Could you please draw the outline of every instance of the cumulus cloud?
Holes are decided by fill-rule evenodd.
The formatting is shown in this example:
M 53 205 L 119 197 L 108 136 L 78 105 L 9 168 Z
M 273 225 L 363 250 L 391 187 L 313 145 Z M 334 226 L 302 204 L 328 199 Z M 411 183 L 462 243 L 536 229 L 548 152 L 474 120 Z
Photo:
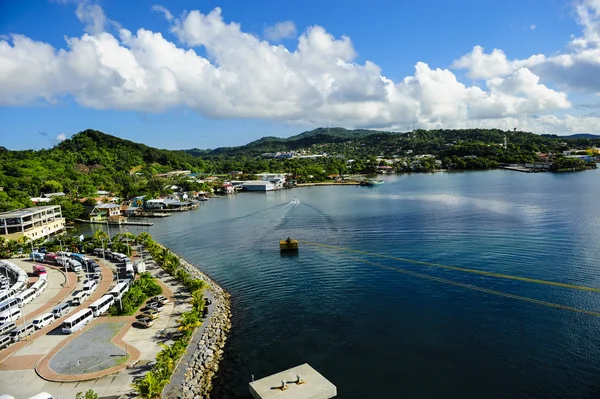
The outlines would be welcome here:
M 283 39 L 289 39 L 297 37 L 297 30 L 294 22 L 290 21 L 282 21 L 284 22 L 279 22 L 273 26 L 266 28 L 264 32 L 264 37 L 272 42 L 279 42 Z
M 533 31 L 534 30 L 536 29 L 536 25 L 535 24 L 531 24 L 529 28 L 529 29 Z
M 502 50 L 495 49 L 490 53 L 485 53 L 482 47 L 476 45 L 471 52 L 458 59 L 453 63 L 452 67 L 458 69 L 466 69 L 469 77 L 473 79 L 489 79 L 493 77 L 504 77 L 524 67 L 527 68 L 540 77 L 541 81 L 551 83 L 562 90 L 567 91 L 575 91 L 587 93 L 600 94 L 600 0 L 580 0 L 575 7 L 576 14 L 583 31 L 581 36 L 573 36 L 566 49 L 563 53 L 552 56 L 546 56 L 542 54 L 534 55 L 526 59 L 516 59 L 510 60 Z
M 141 28 L 134 32 L 121 28 L 116 35 L 106 32 L 107 20 L 100 6 L 79 2 L 77 16 L 85 25 L 86 34 L 68 39 L 64 48 L 57 49 L 50 45 L 21 35 L 11 35 L 0 42 L 0 105 L 25 105 L 38 102 L 54 103 L 68 96 L 83 106 L 93 108 L 160 112 L 173 107 L 184 106 L 210 118 L 256 118 L 314 125 L 333 123 L 348 127 L 366 127 L 388 129 L 403 129 L 415 120 L 421 128 L 495 127 L 510 128 L 517 126 L 543 132 L 591 125 L 590 119 L 547 115 L 552 112 L 572 108 L 566 95 L 545 82 L 550 59 L 540 54 L 523 60 L 510 60 L 502 50 L 496 49 L 488 54 L 478 45 L 470 53 L 455 61 L 452 67 L 464 69 L 476 83 L 468 84 L 461 82 L 450 68 L 431 68 L 427 63 L 417 62 L 413 74 L 394 82 L 373 61 L 357 62 L 354 45 L 349 37 L 334 37 L 321 26 L 311 26 L 299 35 L 295 51 L 273 43 L 284 37 L 296 36 L 294 24 L 275 26 L 268 42 L 244 31 L 239 23 L 225 21 L 219 7 L 205 14 L 195 9 L 176 17 L 163 6 L 154 5 L 151 9 L 164 15 L 178 44 L 159 33 Z M 566 67 L 571 60 L 557 57 L 555 63 Z M 592 43 L 592 35 L 588 33 L 586 41 Z M 195 52 L 200 47 L 205 57 Z
M 66 135 L 61 133 L 56 136 L 56 140 L 60 142 L 61 141 L 67 140 L 66 139 Z

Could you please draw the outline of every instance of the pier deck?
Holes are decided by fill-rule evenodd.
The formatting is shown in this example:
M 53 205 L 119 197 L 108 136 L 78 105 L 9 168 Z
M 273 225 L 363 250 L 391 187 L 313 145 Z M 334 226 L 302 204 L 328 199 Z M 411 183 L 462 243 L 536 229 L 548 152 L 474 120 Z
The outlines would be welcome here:
M 251 395 L 256 399 L 264 399 L 268 398 L 277 399 L 328 399 L 337 396 L 337 388 L 328 380 L 309 365 L 306 363 L 250 383 L 249 388 Z M 286 381 L 288 389 L 280 390 L 282 380 Z M 297 376 L 299 375 L 304 383 L 300 384 L 296 384 Z

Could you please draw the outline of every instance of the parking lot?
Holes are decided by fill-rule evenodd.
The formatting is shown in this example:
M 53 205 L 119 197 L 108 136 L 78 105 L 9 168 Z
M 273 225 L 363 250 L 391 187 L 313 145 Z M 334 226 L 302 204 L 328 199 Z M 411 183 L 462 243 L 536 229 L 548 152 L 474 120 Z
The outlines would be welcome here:
M 24 340 L 13 344 L 8 348 L 0 351 L 0 394 L 9 393 L 18 399 L 27 398 L 41 391 L 52 393 L 55 398 L 73 398 L 76 392 L 93 389 L 101 396 L 121 395 L 132 391 L 131 382 L 145 372 L 162 348 L 159 343 L 169 343 L 176 330 L 179 315 L 190 308 L 188 294 L 178 283 L 149 260 L 147 271 L 156 276 L 161 275 L 159 283 L 163 288 L 163 293 L 170 300 L 150 328 L 132 328 L 137 316 L 112 317 L 104 316 L 97 318 L 82 330 L 70 335 L 62 334 L 60 327 L 61 322 L 78 310 L 86 308 L 90 303 L 104 294 L 116 283 L 112 278 L 118 272 L 116 264 L 94 257 L 102 266 L 103 277 L 100 286 L 93 295 L 80 306 L 74 309 L 66 316 Z M 74 272 L 69 272 L 69 287 L 62 272 L 50 268 L 48 280 L 53 282 L 52 287 L 26 306 L 26 318 L 35 316 L 70 298 L 73 292 L 80 290 L 84 278 L 82 272 L 77 279 Z M 100 350 L 96 356 L 93 352 L 86 352 L 86 361 L 82 362 L 79 349 L 84 341 L 77 340 L 89 331 L 93 334 L 106 332 L 100 324 L 112 325 L 112 332 L 121 323 L 115 338 L 119 345 L 102 340 L 114 353 Z M 103 364 L 102 355 L 108 354 L 109 358 L 119 357 L 118 352 L 124 354 L 126 349 L 127 355 Z M 25 261 L 14 262 L 26 271 L 31 271 L 32 263 Z M 98 375 L 104 371 L 94 372 L 105 367 L 112 374 L 102 377 Z M 69 368 L 68 363 L 77 364 L 78 360 L 80 368 Z M 124 367 L 130 367 L 114 372 L 115 367 Z M 89 346 L 94 346 L 92 338 Z M 94 377 L 90 380 L 85 380 L 90 376 Z

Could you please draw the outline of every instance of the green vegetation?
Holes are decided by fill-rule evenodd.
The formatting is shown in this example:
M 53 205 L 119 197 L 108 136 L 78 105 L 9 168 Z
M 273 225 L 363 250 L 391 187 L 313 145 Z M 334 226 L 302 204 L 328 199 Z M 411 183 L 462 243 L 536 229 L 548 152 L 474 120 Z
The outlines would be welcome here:
M 133 315 L 148 298 L 158 295 L 162 293 L 162 289 L 156 282 L 150 273 L 145 272 L 140 274 L 138 279 L 135 280 L 128 290 L 122 297 L 121 302 L 118 301 L 109 308 L 109 314 L 113 316 Z
M 99 397 L 97 393 L 91 389 L 90 389 L 85 392 L 78 392 L 76 395 L 76 399 L 98 399 Z
M 193 278 L 181 268 L 178 257 L 169 250 L 157 244 L 148 233 L 143 232 L 135 240 L 146 248 L 161 267 L 187 287 L 192 292 L 192 309 L 182 314 L 178 322 L 181 335 L 169 346 L 162 344 L 163 350 L 157 354 L 155 367 L 141 379 L 134 382 L 133 386 L 138 396 L 143 399 L 149 399 L 160 398 L 163 390 L 168 384 L 180 357 L 184 354 L 195 329 L 201 325 L 204 306 L 203 290 L 206 284 L 201 280 Z
M 374 173 L 379 165 L 378 156 L 396 160 L 395 170 L 429 172 L 439 168 L 434 159 L 442 160 L 442 167 L 450 169 L 488 169 L 497 167 L 499 163 L 517 164 L 538 162 L 536 152 L 561 154 L 567 150 L 600 147 L 600 138 L 581 135 L 574 137 L 563 137 L 552 135 L 540 135 L 524 132 L 507 132 L 497 129 L 421 130 L 405 133 L 396 133 L 366 130 L 348 130 L 341 128 L 320 128 L 288 138 L 266 137 L 243 146 L 208 150 L 195 149 L 179 151 L 157 149 L 92 130 L 80 132 L 51 149 L 19 151 L 0 150 L 0 211 L 13 209 L 32 205 L 29 197 L 37 197 L 44 193 L 63 191 L 68 195 L 52 201 L 61 205 L 65 216 L 69 221 L 84 215 L 82 199 L 96 196 L 96 190 L 107 190 L 124 199 L 142 195 L 152 197 L 170 192 L 169 185 L 177 185 L 188 191 L 210 191 L 210 185 L 189 180 L 184 176 L 166 178 L 155 175 L 175 170 L 189 170 L 196 173 L 224 174 L 238 169 L 249 175 L 262 172 L 293 173 L 299 182 L 322 181 L 332 174 Z M 285 159 L 265 158 L 262 153 L 301 151 L 307 155 L 328 154 L 318 158 L 289 158 Z M 414 170 L 409 165 L 414 156 L 432 154 L 432 159 L 424 158 Z M 556 170 L 571 170 L 595 165 L 580 165 L 576 162 L 568 167 L 557 167 Z M 504 147 L 505 135 L 509 144 Z

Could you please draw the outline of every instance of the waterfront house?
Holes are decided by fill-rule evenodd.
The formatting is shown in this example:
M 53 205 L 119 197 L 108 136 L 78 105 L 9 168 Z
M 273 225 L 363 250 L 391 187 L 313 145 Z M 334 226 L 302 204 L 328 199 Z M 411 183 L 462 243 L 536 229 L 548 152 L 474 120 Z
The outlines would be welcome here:
M 144 206 L 144 202 L 145 196 L 138 196 L 130 199 L 130 205 L 133 207 L 142 207 Z
M 382 165 L 377 167 L 377 173 L 382 174 L 392 174 L 394 171 L 392 166 L 386 165 Z
M 0 237 L 8 239 L 16 240 L 22 237 L 27 237 L 32 239 L 36 239 L 52 235 L 59 234 L 65 231 L 65 220 L 62 216 L 61 205 L 50 205 L 48 206 L 38 206 L 30 208 L 26 208 L 0 213 Z
M 153 210 L 162 209 L 166 208 L 166 203 L 165 205 L 164 199 L 151 199 L 146 201 L 144 205 L 145 209 Z
M 232 194 L 235 192 L 234 187 L 231 183 L 223 183 L 220 188 L 222 193 L 225 194 Z
M 109 219 L 120 219 L 121 213 L 121 206 L 117 204 L 109 203 L 100 203 L 90 208 L 92 208 L 88 215 L 90 221 L 101 221 Z

